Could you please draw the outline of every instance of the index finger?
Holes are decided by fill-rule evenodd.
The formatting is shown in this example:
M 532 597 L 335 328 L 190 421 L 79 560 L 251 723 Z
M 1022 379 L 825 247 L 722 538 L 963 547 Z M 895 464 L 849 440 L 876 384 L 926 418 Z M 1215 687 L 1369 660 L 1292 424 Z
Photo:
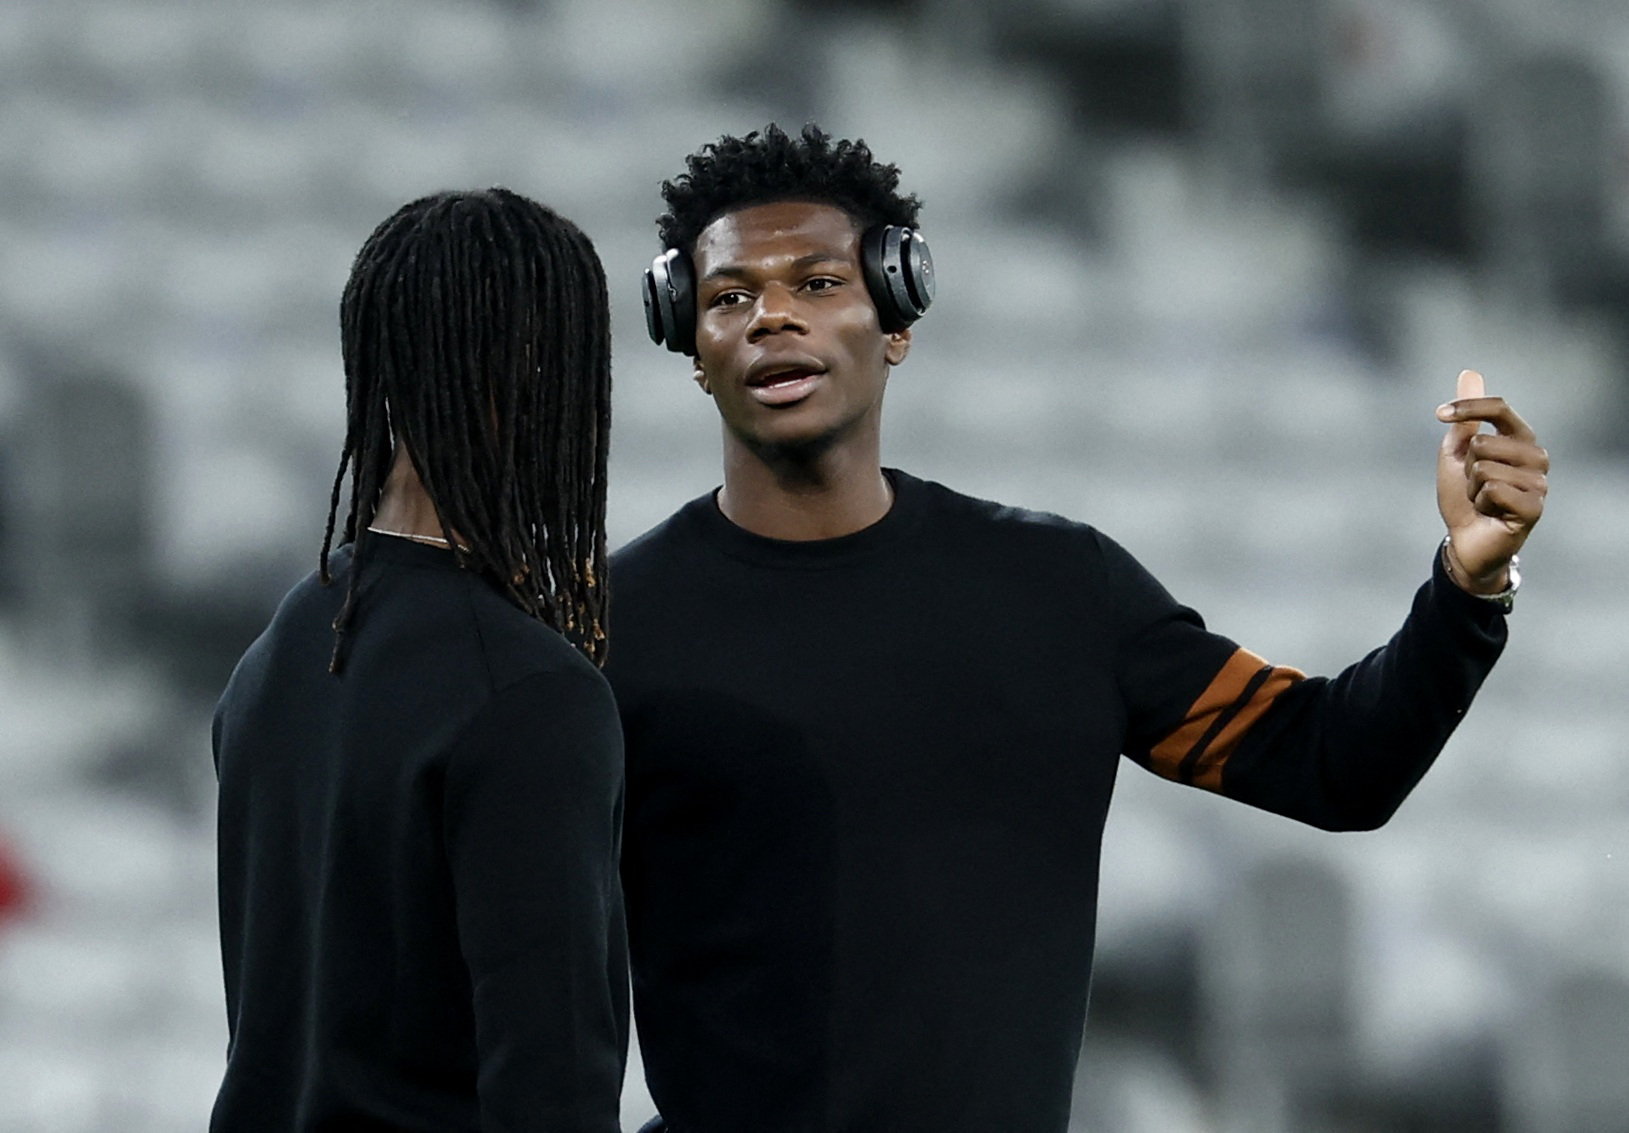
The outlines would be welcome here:
M 1456 400 L 1467 400 L 1485 397 L 1485 384 L 1483 376 L 1477 371 L 1466 369 L 1459 373 L 1457 380 Z
M 1451 412 L 1447 419 L 1452 422 L 1466 422 L 1477 421 L 1490 423 L 1499 434 L 1530 443 L 1536 439 L 1534 431 L 1508 404 L 1502 397 L 1479 397 L 1466 400 L 1457 400 L 1449 405 Z

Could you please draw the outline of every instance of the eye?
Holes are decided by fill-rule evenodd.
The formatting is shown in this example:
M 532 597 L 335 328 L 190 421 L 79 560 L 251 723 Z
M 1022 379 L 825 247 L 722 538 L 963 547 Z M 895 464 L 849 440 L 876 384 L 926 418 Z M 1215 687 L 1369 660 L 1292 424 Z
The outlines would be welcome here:
M 713 308 L 725 308 L 738 306 L 747 301 L 747 296 L 739 290 L 724 291 L 713 298 L 709 305 Z
M 816 292 L 826 291 L 841 285 L 842 281 L 833 277 L 816 277 L 807 281 L 804 285 L 805 290 Z

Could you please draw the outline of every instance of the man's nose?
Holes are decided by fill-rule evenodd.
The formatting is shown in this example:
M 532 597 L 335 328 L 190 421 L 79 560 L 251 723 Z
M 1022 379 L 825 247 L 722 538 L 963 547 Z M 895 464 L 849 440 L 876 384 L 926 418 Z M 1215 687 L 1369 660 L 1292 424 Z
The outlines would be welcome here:
M 807 329 L 794 294 L 790 288 L 777 283 L 771 283 L 763 288 L 756 302 L 753 318 L 748 331 L 749 340 L 756 340 L 769 334 L 790 331 L 800 332 Z

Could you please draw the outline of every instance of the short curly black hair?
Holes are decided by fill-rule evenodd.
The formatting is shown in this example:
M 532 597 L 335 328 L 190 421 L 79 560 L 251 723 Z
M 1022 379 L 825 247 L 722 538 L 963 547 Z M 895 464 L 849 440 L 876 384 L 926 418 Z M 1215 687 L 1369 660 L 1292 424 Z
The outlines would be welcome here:
M 806 124 L 796 139 L 773 123 L 742 138 L 726 136 L 686 158 L 686 172 L 662 184 L 661 191 L 669 210 L 656 220 L 663 246 L 692 253 L 699 234 L 716 218 L 734 209 L 788 200 L 810 200 L 836 205 L 854 218 L 862 230 L 881 224 L 916 227 L 921 202 L 916 195 L 902 196 L 898 193 L 899 170 L 896 165 L 878 163 L 863 140 L 834 139 L 814 123 Z

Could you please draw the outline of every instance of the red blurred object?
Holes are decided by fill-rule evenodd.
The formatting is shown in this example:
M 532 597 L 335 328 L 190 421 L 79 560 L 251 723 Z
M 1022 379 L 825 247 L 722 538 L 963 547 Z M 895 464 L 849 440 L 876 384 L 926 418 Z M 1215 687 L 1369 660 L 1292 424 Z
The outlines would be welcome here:
M 0 923 L 20 912 L 27 903 L 30 893 L 30 888 L 14 856 L 4 843 L 0 841 Z

